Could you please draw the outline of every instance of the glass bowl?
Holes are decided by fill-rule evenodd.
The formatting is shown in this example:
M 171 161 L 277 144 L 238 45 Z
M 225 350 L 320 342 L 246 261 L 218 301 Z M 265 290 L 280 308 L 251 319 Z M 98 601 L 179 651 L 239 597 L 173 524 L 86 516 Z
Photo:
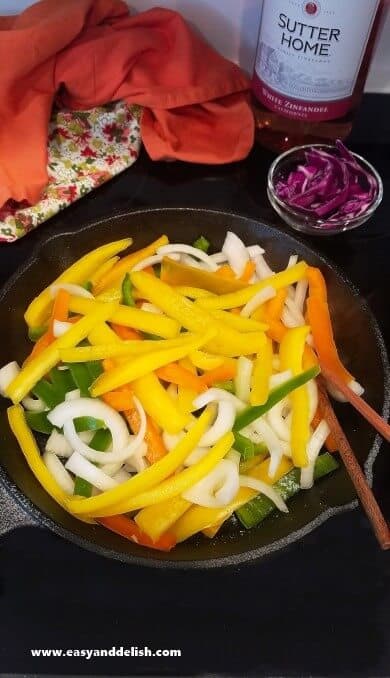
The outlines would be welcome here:
M 354 153 L 355 157 L 366 171 L 375 177 L 378 184 L 378 194 L 371 206 L 362 214 L 356 217 L 332 222 L 332 227 L 325 227 L 326 219 L 316 218 L 307 215 L 289 206 L 275 194 L 275 185 L 279 179 L 287 176 L 291 170 L 305 161 L 305 151 L 314 147 L 326 150 L 334 150 L 335 146 L 324 144 L 310 144 L 293 148 L 277 157 L 271 166 L 268 174 L 267 191 L 268 197 L 272 206 L 279 215 L 289 226 L 298 231 L 313 235 L 328 236 L 354 229 L 365 223 L 374 213 L 382 201 L 383 195 L 383 183 L 381 177 L 372 165 L 362 157 Z

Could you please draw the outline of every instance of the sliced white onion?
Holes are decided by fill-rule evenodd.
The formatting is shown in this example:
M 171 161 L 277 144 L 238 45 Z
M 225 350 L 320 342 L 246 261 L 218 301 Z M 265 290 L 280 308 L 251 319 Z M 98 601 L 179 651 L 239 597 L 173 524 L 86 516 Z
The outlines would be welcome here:
M 183 243 L 165 245 L 157 249 L 157 254 L 167 256 L 173 254 L 187 254 L 195 258 L 195 259 L 203 261 L 213 271 L 217 270 L 217 265 L 210 257 L 210 256 L 201 250 Z
M 241 316 L 249 318 L 258 308 L 266 302 L 275 297 L 276 293 L 275 289 L 271 286 L 267 286 L 252 297 L 243 308 L 241 311 Z
M 308 289 L 308 283 L 307 279 L 303 279 L 298 281 L 296 285 L 294 298 L 295 304 L 301 313 L 303 313 L 304 306 Z
M 121 461 L 119 462 L 113 463 L 101 464 L 99 468 L 106 474 L 111 477 L 112 477 L 117 473 L 118 473 L 123 466 L 123 462 Z
M 254 260 L 258 257 L 256 256 L 262 255 L 266 252 L 265 251 L 261 246 L 256 244 L 257 245 L 252 245 L 247 247 L 247 251 L 251 259 Z
M 197 268 L 203 270 L 210 270 L 209 266 L 202 261 L 198 260 L 191 256 L 186 254 L 182 254 L 180 258 L 181 263 L 185 264 L 191 267 Z
M 81 286 L 69 283 L 62 283 L 60 282 L 55 284 L 50 287 L 50 292 L 53 299 L 56 296 L 59 290 L 64 290 L 68 292 L 73 296 L 82 297 L 92 299 L 94 298 L 93 294 Z
M 312 347 L 314 346 L 314 339 L 312 334 L 310 333 L 309 333 L 306 338 L 306 344 L 307 344 Z
M 246 403 L 241 400 L 236 396 L 223 389 L 220 389 L 215 387 L 209 389 L 195 398 L 193 402 L 193 406 L 196 410 L 202 408 L 208 404 L 212 402 L 226 401 L 232 403 L 238 413 L 247 407 Z
M 27 395 L 22 401 L 23 406 L 27 411 L 36 412 L 42 412 L 48 410 L 48 409 L 44 401 L 39 398 L 32 397 Z
M 284 501 L 278 492 L 271 486 L 255 478 L 248 476 L 241 475 L 239 479 L 241 487 L 247 487 L 253 489 L 269 498 L 281 512 L 288 513 L 288 508 Z
M 257 256 L 264 254 L 265 250 L 258 245 L 247 246 L 247 252 L 251 260 L 256 260 Z M 214 254 L 209 255 L 212 260 L 218 265 L 223 264 L 227 262 L 227 255 L 223 252 L 219 252 Z
M 269 267 L 263 255 L 257 255 L 255 260 L 256 264 L 256 273 L 260 280 L 263 280 L 270 277 L 274 275 L 274 271 Z
M 82 455 L 75 451 L 66 463 L 66 468 L 76 475 L 90 482 L 93 486 L 102 491 L 106 491 L 112 489 L 118 485 L 118 482 L 113 479 L 92 463 Z
M 241 458 L 241 457 L 240 453 L 236 450 L 232 448 L 226 455 L 225 459 L 227 459 L 233 462 L 237 467 L 239 469 Z
M 283 449 L 280 440 L 271 427 L 264 418 L 259 418 L 251 424 L 253 428 L 261 437 L 268 449 L 270 454 L 270 462 L 268 474 L 270 478 L 274 478 L 282 457 L 283 455 Z
M 144 269 L 161 263 L 163 259 L 166 255 L 162 254 L 157 254 L 146 258 L 134 265 L 131 270 L 134 272 L 143 270 Z M 176 261 L 180 259 L 180 255 L 171 254 L 170 258 Z
M 293 375 L 291 370 L 288 370 L 278 373 L 275 374 L 270 377 L 269 385 L 271 390 L 279 386 L 292 378 Z
M 278 371 L 280 370 L 280 359 L 279 357 L 274 355 L 272 359 L 272 366 L 273 370 Z
M 351 380 L 348 385 L 351 390 L 357 395 L 360 397 L 364 394 L 364 390 L 365 390 L 360 383 L 355 380 Z
M 78 400 L 81 396 L 80 391 L 79 389 L 75 389 L 71 391 L 68 391 L 65 395 L 65 401 L 67 401 Z
M 124 468 L 122 468 L 118 471 L 112 476 L 113 480 L 120 484 L 125 482 L 131 478 L 131 474 L 127 472 Z
M 287 308 L 291 314 L 297 322 L 301 326 L 305 325 L 305 320 L 302 313 L 298 307 L 297 306 L 294 300 L 290 298 L 286 298 L 285 304 Z
M 289 256 L 289 260 L 286 268 L 289 269 L 296 265 L 298 261 L 298 255 L 296 254 Z
M 237 361 L 237 370 L 236 375 L 234 379 L 234 386 L 237 396 L 241 401 L 248 402 L 250 397 L 251 381 L 253 369 L 253 362 L 245 356 L 240 356 Z
M 326 384 L 327 390 L 331 397 L 335 400 L 342 403 L 346 403 L 347 401 L 346 397 L 335 387 L 329 381 L 325 380 Z
M 63 335 L 73 326 L 72 323 L 60 321 L 58 320 L 54 320 L 53 325 L 53 336 L 57 338 Z
M 8 387 L 20 372 L 20 367 L 16 361 L 13 361 L 3 366 L 0 370 L 0 392 L 2 396 L 6 397 L 6 391 Z
M 298 321 L 296 319 L 286 307 L 284 307 L 281 316 L 281 320 L 285 327 L 289 328 L 290 329 L 295 328 L 300 326 Z
M 96 432 L 90 431 L 82 431 L 78 434 L 83 443 L 89 444 L 93 438 L 95 433 Z M 110 450 L 111 448 L 111 444 L 108 449 Z
M 204 434 L 199 442 L 199 447 L 207 447 L 213 445 L 224 435 L 232 430 L 236 416 L 236 409 L 231 401 L 218 401 L 218 410 L 216 418 L 209 430 Z
M 55 454 L 46 451 L 43 455 L 42 458 L 47 468 L 57 483 L 63 490 L 67 494 L 72 495 L 74 491 L 74 482 L 71 476 L 66 469 L 62 463 Z
M 164 444 L 168 451 L 170 451 L 176 447 L 176 446 L 184 436 L 186 432 L 182 431 L 177 434 L 171 434 L 166 431 L 162 431 L 162 436 Z
M 282 441 L 289 442 L 291 437 L 291 419 L 290 408 L 287 397 L 279 402 L 267 412 L 266 416 L 268 423 L 278 438 Z
M 240 238 L 234 233 L 230 231 L 227 231 L 224 243 L 221 251 L 226 255 L 229 264 L 238 278 L 242 275 L 249 260 L 249 255 L 246 247 Z
M 191 466 L 198 463 L 210 450 L 210 448 L 208 447 L 196 447 L 187 457 L 183 463 L 185 467 Z
M 307 453 L 309 461 L 309 465 L 301 470 L 300 485 L 302 489 L 308 489 L 312 487 L 314 482 L 314 469 L 316 460 L 330 432 L 330 428 L 324 419 L 322 420 L 317 427 L 310 439 L 307 448 Z
M 116 457 L 124 454 L 124 450 L 128 450 L 130 438 L 127 426 L 121 415 L 112 408 L 98 399 L 84 398 L 77 398 L 79 399 L 69 400 L 56 406 L 47 416 L 50 422 L 58 428 L 64 428 L 64 434 L 74 449 L 83 454 L 91 461 L 98 463 L 103 462 L 103 454 L 106 462 L 120 460 Z M 112 453 L 103 452 L 97 452 L 81 441 L 75 430 L 73 423 L 73 419 L 83 416 L 90 416 L 104 421 L 106 426 L 111 431 L 113 451 Z M 146 427 L 145 414 L 142 407 L 140 407 L 141 426 L 140 432 Z M 115 458 L 107 458 L 107 455 L 115 456 Z M 138 401 L 134 400 L 138 410 Z M 126 459 L 126 455 L 122 458 Z
M 141 472 L 147 468 L 148 464 L 145 458 L 147 451 L 147 446 L 145 442 L 142 442 L 138 449 L 136 451 L 126 463 L 125 468 L 132 473 L 136 472 L 137 473 Z
M 73 454 L 73 449 L 64 435 L 60 433 L 54 429 L 50 435 L 46 443 L 45 448 L 46 451 L 61 457 L 69 458 Z
M 140 308 L 144 311 L 156 314 L 160 314 L 159 315 L 163 313 L 158 307 L 153 304 L 147 302 L 143 302 Z
M 182 495 L 186 500 L 198 505 L 210 508 L 219 508 L 228 505 L 235 497 L 239 489 L 239 476 L 237 467 L 235 463 L 227 459 L 222 459 L 214 468 L 212 471 L 186 491 Z

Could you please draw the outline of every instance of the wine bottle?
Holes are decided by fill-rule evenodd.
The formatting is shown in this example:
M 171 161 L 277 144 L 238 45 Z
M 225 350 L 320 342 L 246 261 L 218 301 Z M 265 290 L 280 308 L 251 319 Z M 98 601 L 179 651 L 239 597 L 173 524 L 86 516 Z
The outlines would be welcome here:
M 263 145 L 274 150 L 281 151 L 303 143 L 326 142 L 331 144 L 336 138 L 345 139 L 349 134 L 363 93 L 385 0 L 263 0 L 263 6 L 256 59 L 252 84 L 257 140 Z

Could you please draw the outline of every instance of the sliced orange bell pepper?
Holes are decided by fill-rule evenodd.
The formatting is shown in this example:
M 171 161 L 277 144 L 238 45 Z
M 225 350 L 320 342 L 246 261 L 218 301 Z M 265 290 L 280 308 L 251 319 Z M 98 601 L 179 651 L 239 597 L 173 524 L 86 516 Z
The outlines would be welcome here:
M 69 292 L 63 289 L 59 289 L 54 301 L 51 317 L 50 324 L 50 329 L 53 331 L 54 322 L 57 321 L 65 322 L 68 318 L 70 296 Z
M 176 542 L 174 536 L 168 533 L 163 534 L 158 540 L 154 541 L 145 533 L 141 530 L 133 520 L 124 515 L 113 515 L 115 516 L 97 518 L 97 522 L 111 531 L 139 545 L 162 551 L 169 551 L 175 546 Z
M 243 282 L 248 283 L 249 283 L 255 271 L 256 267 L 255 262 L 249 260 L 246 264 L 243 272 L 239 279 Z
M 339 357 L 333 334 L 329 307 L 326 301 L 318 296 L 309 296 L 307 303 L 307 312 L 315 347 L 320 363 L 332 370 L 341 380 L 347 384 L 353 380 L 353 376 L 349 373 L 343 365 Z
M 202 380 L 202 379 L 194 374 L 189 370 L 175 363 L 171 363 L 158 369 L 156 373 L 159 379 L 171 383 L 196 391 L 198 394 L 208 389 Z
M 32 359 L 38 357 L 55 339 L 55 338 L 50 328 L 46 333 L 41 336 L 35 344 L 29 356 L 24 361 L 23 365 L 27 365 Z
M 236 361 L 232 360 L 227 360 L 221 366 L 207 372 L 202 375 L 201 380 L 206 386 L 210 386 L 215 383 L 220 382 L 227 381 L 233 379 L 236 375 L 237 370 L 237 366 Z
M 311 267 L 309 266 L 306 272 L 306 276 L 309 284 L 309 295 L 312 297 L 316 297 L 326 301 L 327 299 L 327 292 L 326 283 L 323 275 L 319 268 Z
M 121 325 L 115 323 L 111 323 L 111 327 L 116 334 L 123 340 L 142 340 L 142 335 L 137 330 Z
M 123 412 L 127 411 L 134 406 L 134 403 L 132 393 L 129 388 L 123 387 L 124 388 L 107 393 L 103 395 L 103 400 L 114 409 L 119 412 Z
M 149 415 L 146 415 L 146 423 L 147 421 L 146 430 L 145 441 L 147 445 L 147 452 L 146 457 L 150 464 L 152 464 L 158 461 L 167 454 L 167 450 L 160 434 L 160 432 L 157 426 Z M 124 412 L 126 418 L 133 433 L 138 433 L 140 426 L 140 418 L 137 410 L 134 406 L 131 408 Z
M 227 264 L 223 264 L 225 265 L 220 266 L 216 272 L 216 275 L 223 278 L 232 280 L 236 278 L 235 274 L 232 268 Z

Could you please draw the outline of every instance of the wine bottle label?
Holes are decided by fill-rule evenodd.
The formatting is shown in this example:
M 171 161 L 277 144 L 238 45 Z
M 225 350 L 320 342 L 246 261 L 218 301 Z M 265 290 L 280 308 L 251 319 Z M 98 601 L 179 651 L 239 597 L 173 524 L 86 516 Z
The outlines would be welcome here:
M 264 0 L 263 10 L 253 82 L 253 91 L 263 105 L 273 111 L 292 119 L 312 121 L 326 121 L 344 116 L 351 108 L 353 91 L 366 50 L 380 0 L 314 0 L 310 2 L 303 0 Z

